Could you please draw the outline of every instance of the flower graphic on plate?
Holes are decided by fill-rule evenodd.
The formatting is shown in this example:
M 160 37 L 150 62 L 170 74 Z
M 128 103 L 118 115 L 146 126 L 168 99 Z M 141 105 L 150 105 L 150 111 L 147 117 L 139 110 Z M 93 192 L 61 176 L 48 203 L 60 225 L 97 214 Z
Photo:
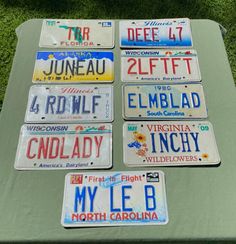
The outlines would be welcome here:
M 145 157 L 148 150 L 146 142 L 146 136 L 143 134 L 139 132 L 135 131 L 134 133 L 133 131 L 133 141 L 128 144 L 129 149 L 130 148 L 134 148 L 136 152 L 137 155 L 143 157 Z
M 206 153 L 204 153 L 201 155 L 203 159 L 208 159 L 209 157 L 210 156 Z
M 146 154 L 146 150 L 144 149 L 139 149 L 136 154 L 140 156 L 145 156 Z
M 142 143 L 144 143 L 146 140 L 146 136 L 144 134 L 140 133 L 134 133 L 134 139 L 139 142 Z
M 50 59 L 54 58 L 54 55 L 53 54 L 49 54 L 48 57 L 48 59 Z

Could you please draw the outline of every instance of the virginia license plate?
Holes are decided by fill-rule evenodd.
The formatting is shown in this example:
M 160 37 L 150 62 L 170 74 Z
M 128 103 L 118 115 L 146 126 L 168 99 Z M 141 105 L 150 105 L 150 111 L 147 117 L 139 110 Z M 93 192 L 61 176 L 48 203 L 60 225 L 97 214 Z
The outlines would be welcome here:
M 142 50 L 125 50 L 121 51 L 121 77 L 122 81 L 136 82 L 138 81 L 171 82 L 176 83 L 181 82 L 188 82 L 201 81 L 201 77 L 200 72 L 198 61 L 197 54 L 195 50 Z
M 152 119 L 180 119 L 203 118 L 207 118 L 207 112 L 203 89 L 202 84 L 174 85 L 158 85 L 150 84 L 142 85 L 144 84 L 136 85 L 131 84 L 123 86 L 123 115 L 125 119 L 135 119 L 139 120 Z
M 113 82 L 114 78 L 114 56 L 112 52 L 104 52 L 82 51 L 52 52 L 54 51 L 41 51 L 37 52 L 32 82 L 37 83 L 65 83 L 98 82 Z
M 120 21 L 120 47 L 130 47 L 153 48 L 160 47 L 164 48 L 169 47 L 192 47 L 192 38 L 190 24 L 190 20 L 187 18 L 181 18 L 179 19 L 165 19 L 143 20 L 126 20 Z
M 30 123 L 52 123 L 74 122 L 109 122 L 113 121 L 113 87 L 110 85 L 72 85 L 44 86 L 40 85 L 38 86 L 32 86 L 29 92 L 28 103 L 25 118 L 25 122 Z
M 45 124 L 43 125 L 31 124 L 29 125 L 23 125 L 21 129 L 17 151 L 15 162 L 15 168 L 19 170 L 62 169 L 79 169 L 102 168 L 110 168 L 112 165 L 112 124 L 70 124 L 72 125 L 64 124 Z
M 218 151 L 212 126 L 209 121 L 198 122 L 200 121 L 193 121 L 185 122 L 181 121 L 177 122 L 164 121 L 162 122 L 128 122 L 124 124 L 123 131 L 123 141 L 124 163 L 129 166 L 165 166 L 188 165 L 213 165 L 221 163 Z
M 168 221 L 168 215 L 166 198 L 164 174 L 161 171 L 152 170 L 148 171 L 137 171 L 115 172 L 71 173 L 66 175 L 62 215 L 61 220 L 61 224 L 66 227 L 81 227 L 125 225 L 151 225 L 166 224 Z
M 39 45 L 40 47 L 57 48 L 114 48 L 114 22 L 110 20 L 82 20 L 54 19 L 47 19 L 43 21 L 40 38 Z

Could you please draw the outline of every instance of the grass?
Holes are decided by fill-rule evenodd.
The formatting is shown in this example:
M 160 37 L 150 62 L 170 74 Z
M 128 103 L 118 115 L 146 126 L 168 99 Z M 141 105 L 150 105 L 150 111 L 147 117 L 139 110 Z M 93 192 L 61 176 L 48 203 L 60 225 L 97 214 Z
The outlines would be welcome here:
M 31 0 L 0 0 L 0 70 L 0 110 L 3 101 L 17 41 L 15 33 L 15 28 L 23 22 L 29 19 L 34 18 L 89 18 L 93 19 L 100 18 L 116 19 L 123 18 L 161 18 L 184 17 L 195 19 L 211 19 L 217 21 L 227 29 L 227 33 L 224 39 L 231 67 L 234 79 L 236 81 L 236 4 L 236 0 L 230 0 L 172 0 L 128 0 L 124 1 L 118 0 L 86 0 L 82 1 L 78 0 L 39 0 L 35 1 Z

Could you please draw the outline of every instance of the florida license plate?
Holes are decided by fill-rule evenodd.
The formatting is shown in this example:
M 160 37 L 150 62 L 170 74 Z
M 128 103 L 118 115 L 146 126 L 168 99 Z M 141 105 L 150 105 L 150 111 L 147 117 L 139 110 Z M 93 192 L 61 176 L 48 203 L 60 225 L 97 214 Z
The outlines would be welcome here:
M 65 180 L 65 185 L 61 224 L 66 227 L 81 227 L 125 225 L 151 225 L 166 224 L 168 221 L 168 215 L 166 198 L 164 174 L 161 171 L 152 170 L 148 171 L 137 171 L 115 172 L 71 173 L 66 175 Z
M 114 22 L 110 20 L 84 20 L 80 19 L 76 20 L 62 19 L 44 19 L 42 25 L 41 34 L 39 44 L 40 47 L 55 48 L 114 48 Z
M 112 166 L 112 124 L 70 124 L 72 125 L 64 124 L 45 124 L 43 125 L 31 124 L 29 125 L 23 125 L 21 129 L 16 156 L 15 161 L 15 169 L 22 170 L 73 169 L 107 168 Z
M 44 86 L 40 85 L 38 86 L 32 86 L 29 92 L 28 103 L 25 118 L 25 122 L 30 123 L 51 123 L 78 122 L 109 122 L 113 121 L 113 87 L 110 85 L 72 85 Z
M 143 84 L 135 85 L 129 84 L 123 86 L 123 115 L 125 119 L 145 120 L 160 119 L 180 119 L 203 118 L 207 118 L 207 112 L 203 89 L 202 84 L 171 85 Z
M 160 48 L 175 47 L 192 47 L 192 38 L 190 24 L 190 20 L 187 18 L 181 18 L 177 19 L 165 19 L 143 20 L 126 20 L 120 21 L 120 47 L 130 47 L 151 48 L 162 47 Z
M 200 69 L 199 68 L 197 53 L 195 50 L 188 50 L 190 49 L 182 50 L 140 50 L 125 50 L 121 51 L 121 77 L 122 81 L 135 82 L 143 81 L 166 82 L 178 83 L 189 82 L 197 82 L 201 81 Z
M 124 163 L 129 166 L 166 166 L 189 165 L 215 165 L 220 163 L 220 159 L 218 151 L 212 126 L 209 121 L 193 121 L 185 122 L 181 121 L 177 122 L 164 121 L 162 122 L 128 122 L 124 124 L 123 131 L 123 143 Z
M 113 52 L 74 51 L 61 52 L 56 51 L 41 51 L 37 52 L 33 76 L 32 81 L 36 83 L 86 83 L 90 82 L 97 83 L 113 82 L 114 78 L 114 57 Z

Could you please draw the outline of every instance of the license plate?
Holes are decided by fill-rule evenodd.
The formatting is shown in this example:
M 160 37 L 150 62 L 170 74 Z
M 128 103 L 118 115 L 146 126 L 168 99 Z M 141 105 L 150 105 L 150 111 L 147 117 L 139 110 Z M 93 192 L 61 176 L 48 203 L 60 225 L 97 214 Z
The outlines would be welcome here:
M 65 185 L 61 224 L 66 227 L 81 227 L 127 225 L 155 225 L 168 223 L 168 215 L 166 198 L 164 174 L 160 171 L 151 170 L 151 171 L 112 172 L 74 173 L 67 174 L 65 178 Z
M 197 53 L 195 50 L 142 50 L 123 50 L 121 53 L 121 77 L 122 81 L 136 82 L 138 81 L 171 82 L 175 83 L 182 82 L 195 82 L 201 81 L 200 71 L 198 62 Z
M 29 125 L 23 125 L 21 129 L 17 151 L 15 162 L 15 169 L 22 170 L 38 170 L 61 169 L 79 169 L 102 168 L 110 168 L 112 165 L 112 124 L 70 124 L 72 125 L 64 124 L 45 124 L 43 125 L 31 124 Z
M 125 119 L 149 120 L 154 119 L 180 119 L 203 118 L 207 118 L 207 112 L 203 89 L 202 84 L 174 85 L 156 85 L 152 84 L 142 85 L 144 84 L 136 85 L 130 84 L 123 86 L 123 115 Z
M 143 20 L 126 20 L 120 21 L 120 47 L 130 47 L 153 48 L 160 47 L 164 48 L 169 47 L 192 47 L 192 38 L 190 24 L 190 20 L 187 18 L 182 18 L 178 19 L 165 19 Z
M 25 122 L 30 123 L 41 123 L 78 122 L 109 122 L 113 121 L 113 87 L 110 85 L 72 85 L 45 86 L 39 85 L 37 86 L 32 86 L 29 92 L 28 103 L 25 118 Z
M 101 52 L 79 51 L 56 52 L 50 51 L 42 51 L 38 52 L 37 51 L 34 71 L 32 79 L 34 83 L 70 83 L 93 82 L 95 83 L 100 82 L 113 82 L 114 78 L 114 56 L 112 52 Z
M 39 45 L 40 47 L 55 48 L 114 48 L 114 22 L 110 20 L 79 20 L 57 19 L 47 19 L 43 21 L 40 38 Z
M 181 121 L 177 122 L 164 121 L 162 122 L 128 122 L 124 124 L 123 131 L 123 141 L 124 163 L 129 166 L 166 166 L 189 165 L 215 165 L 220 163 L 220 159 L 218 151 L 212 126 L 209 121 L 198 122 L 200 121 L 193 121 L 185 122 Z

